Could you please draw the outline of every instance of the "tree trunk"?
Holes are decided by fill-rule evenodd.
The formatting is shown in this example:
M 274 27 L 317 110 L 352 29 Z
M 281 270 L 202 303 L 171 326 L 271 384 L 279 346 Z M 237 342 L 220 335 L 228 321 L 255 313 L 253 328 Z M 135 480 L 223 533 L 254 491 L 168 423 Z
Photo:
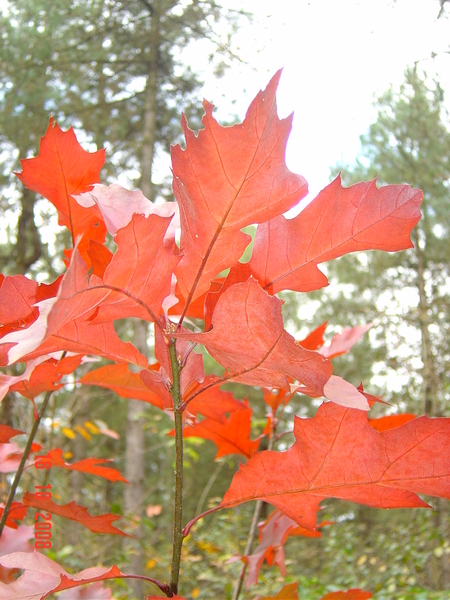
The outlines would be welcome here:
M 413 238 L 417 263 L 417 276 L 416 283 L 419 293 L 419 309 L 418 314 L 421 333 L 421 356 L 423 364 L 423 371 L 422 396 L 424 413 L 430 416 L 440 416 L 441 410 L 438 400 L 438 384 L 436 367 L 429 328 L 429 304 L 425 287 L 425 280 L 426 260 L 420 247 L 417 230 L 413 230 Z M 433 571 L 433 585 L 442 589 L 448 589 L 450 585 L 450 567 L 448 555 L 444 553 L 441 557 L 436 557 L 436 567 Z M 435 506 L 436 510 L 433 516 L 434 524 L 443 540 L 447 539 L 447 517 L 449 504 L 447 500 L 441 498 L 436 501 Z
M 130 573 L 142 575 L 144 562 L 142 543 L 142 532 L 141 521 L 144 514 L 145 486 L 144 487 L 145 473 L 144 463 L 145 455 L 145 441 L 143 412 L 146 404 L 136 400 L 128 400 L 128 407 L 126 431 L 125 476 L 130 485 L 125 487 L 124 502 L 125 513 L 131 520 L 131 525 L 128 531 L 135 538 L 124 540 L 124 549 L 129 557 Z M 134 344 L 141 353 L 147 355 L 147 323 L 143 321 L 135 321 L 133 325 L 134 333 Z M 143 597 L 143 586 L 141 580 L 130 580 L 130 584 L 137 600 Z
M 35 193 L 23 187 L 21 201 L 22 210 L 18 221 L 17 234 L 17 240 L 13 252 L 16 274 L 25 274 L 31 266 L 40 258 L 42 251 L 40 236 L 34 221 L 34 206 L 36 198 Z
M 423 409 L 425 413 L 430 416 L 437 416 L 440 412 L 437 400 L 437 381 L 436 370 L 429 327 L 429 305 L 425 287 L 425 271 L 426 267 L 424 255 L 419 245 L 419 240 L 416 228 L 412 235 L 415 248 L 415 252 L 417 261 L 417 276 L 416 283 L 419 293 L 419 308 L 418 313 L 421 335 L 421 356 L 423 364 L 423 369 L 422 373 L 423 381 L 422 395 L 423 401 Z
M 153 160 L 156 142 L 157 116 L 157 100 L 158 78 L 159 53 L 160 39 L 160 20 L 161 0 L 153 0 L 152 7 L 151 26 L 149 38 L 150 50 L 150 59 L 148 67 L 148 73 L 145 91 L 145 99 L 143 121 L 143 136 L 141 156 L 141 172 L 140 187 L 145 197 L 153 201 L 154 197 L 152 181 L 152 170 Z

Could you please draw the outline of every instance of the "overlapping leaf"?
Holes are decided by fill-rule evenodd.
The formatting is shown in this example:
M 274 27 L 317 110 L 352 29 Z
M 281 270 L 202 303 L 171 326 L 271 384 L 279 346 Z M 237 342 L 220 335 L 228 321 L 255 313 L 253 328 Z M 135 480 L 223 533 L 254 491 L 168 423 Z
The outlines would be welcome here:
M 105 388 L 110 389 L 122 397 L 145 401 L 161 409 L 164 407 L 162 399 L 145 385 L 139 373 L 135 372 L 131 372 L 126 364 L 111 364 L 91 371 L 84 375 L 79 381 L 85 385 L 93 385 Z
M 262 287 L 272 294 L 287 289 L 304 292 L 319 289 L 328 284 L 327 277 L 317 268 L 318 264 L 355 251 L 374 249 L 393 252 L 412 247 L 410 232 L 420 219 L 420 208 L 423 192 L 405 185 L 391 185 L 377 188 L 376 182 L 359 183 L 348 188 L 342 188 L 339 176 L 330 184 L 294 219 L 289 220 L 282 216 L 277 217 L 266 223 L 258 226 L 250 265 L 251 271 Z
M 266 89 L 258 94 L 250 106 L 243 123 L 230 127 L 221 127 L 212 116 L 213 106 L 205 101 L 204 106 L 206 113 L 202 121 L 204 128 L 196 135 L 188 128 L 184 116 L 182 122 L 186 140 L 186 149 L 176 146 L 172 148 L 172 161 L 174 177 L 173 189 L 180 208 L 181 230 L 181 242 L 180 251 L 184 255 L 176 270 L 177 279 L 184 297 L 193 300 L 209 289 L 209 282 L 224 269 L 231 267 L 237 262 L 250 241 L 250 237 L 239 231 L 246 225 L 263 222 L 281 214 L 296 204 L 307 193 L 307 184 L 303 178 L 290 172 L 285 165 L 285 147 L 291 127 L 292 117 L 280 121 L 277 117 L 275 95 L 280 75 L 279 71 L 271 81 Z
M 364 412 L 329 403 L 322 405 L 313 419 L 296 418 L 294 432 L 296 441 L 287 452 L 269 451 L 255 454 L 236 474 L 221 504 L 224 509 L 250 500 L 262 499 L 275 506 L 303 527 L 314 531 L 316 524 L 316 513 L 321 500 L 330 497 L 348 500 L 374 507 L 384 508 L 429 506 L 416 495 L 420 494 L 450 498 L 450 419 L 421 417 L 395 428 L 379 433 L 369 426 Z
M 233 285 L 220 297 L 215 309 L 212 321 L 214 327 L 211 331 L 201 334 L 189 333 L 175 334 L 180 338 L 203 344 L 215 359 L 227 369 L 227 378 L 251 385 L 289 389 L 288 376 L 292 376 L 316 390 L 321 396 L 324 386 L 331 376 L 332 366 L 325 358 L 314 352 L 302 348 L 284 329 L 281 312 L 281 303 L 278 298 L 268 296 L 254 280 L 250 279 L 245 283 Z
M 39 284 L 35 281 L 29 279 L 23 275 L 17 275 L 6 277 L 0 276 L 0 338 L 11 332 L 25 329 L 31 325 L 39 316 L 39 310 L 35 305 L 44 300 L 55 297 L 61 280 L 61 277 L 50 285 L 44 284 Z

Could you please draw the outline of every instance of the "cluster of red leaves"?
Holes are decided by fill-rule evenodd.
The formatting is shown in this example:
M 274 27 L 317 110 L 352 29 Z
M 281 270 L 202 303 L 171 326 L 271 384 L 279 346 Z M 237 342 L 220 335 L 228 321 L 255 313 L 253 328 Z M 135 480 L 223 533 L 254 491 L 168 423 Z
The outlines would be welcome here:
M 324 345 L 325 323 L 299 342 L 285 330 L 278 291 L 315 291 L 329 283 L 317 265 L 353 251 L 374 249 L 393 252 L 411 247 L 410 232 L 420 217 L 421 191 L 402 184 L 377 188 L 375 180 L 343 189 L 339 176 L 291 220 L 282 216 L 308 193 L 305 179 L 287 170 L 284 153 L 293 118 L 278 119 L 275 98 L 279 72 L 252 102 L 242 124 L 222 128 L 213 117 L 213 106 L 204 102 L 203 128 L 196 136 L 182 119 L 187 147 L 172 147 L 173 187 L 176 202 L 156 206 L 137 191 L 99 184 L 99 173 L 104 160 L 104 152 L 87 153 L 79 145 L 72 130 L 64 132 L 51 120 L 37 158 L 23 160 L 19 177 L 25 186 L 47 198 L 57 209 L 60 223 L 70 230 L 74 247 L 66 250 L 67 272 L 50 285 L 38 284 L 24 276 L 0 277 L 0 365 L 25 364 L 23 375 L 0 375 L 1 392 L 15 391 L 32 400 L 41 392 L 58 390 L 87 354 L 98 356 L 111 362 L 82 376 L 80 383 L 110 388 L 122 397 L 139 399 L 171 414 L 173 380 L 168 345 L 175 343 L 181 370 L 181 410 L 185 419 L 184 437 L 199 436 L 216 443 L 218 456 L 238 452 L 249 460 L 237 473 L 218 508 L 228 508 L 259 498 L 278 508 L 261 529 L 261 544 L 252 556 L 243 558 L 251 565 L 249 581 L 256 582 L 262 559 L 283 567 L 283 544 L 289 535 L 317 536 L 316 516 L 321 501 L 331 496 L 382 508 L 428 506 L 416 494 L 450 497 L 450 420 L 401 417 L 370 423 L 365 412 L 376 398 L 332 374 L 332 358 L 348 351 L 370 326 L 349 328 Z M 251 438 L 251 408 L 220 388 L 220 384 L 231 381 L 264 388 L 269 413 L 265 433 L 273 438 L 280 412 L 296 392 L 329 399 L 312 419 L 295 419 L 295 442 L 287 452 L 257 452 L 259 441 Z M 34 597 L 44 598 L 53 591 L 121 575 L 118 570 L 88 570 L 73 578 L 39 554 L 3 557 L 0 562 L 6 568 L 22 568 L 25 572 L 16 582 L 0 586 L 0 598 L 26 597 L 36 567 L 44 571 L 40 593 L 32 582 Z M 155 361 L 151 362 L 130 343 L 123 342 L 114 330 L 113 320 L 131 317 L 155 323 Z M 96 532 L 123 533 L 113 527 L 114 515 L 91 516 L 84 507 L 32 500 L 26 493 L 22 502 L 76 520 Z M 52 467 L 80 470 L 115 481 L 124 479 L 92 458 L 67 466 L 58 448 L 49 452 Z M 222 376 L 205 375 L 202 356 L 192 349 L 199 343 L 225 369 Z M 238 262 L 251 239 L 241 228 L 258 224 L 250 263 Z M 328 594 L 326 598 L 369 598 L 367 591 L 353 590 Z M 294 586 L 285 586 L 275 598 L 294 598 Z M 217 279 L 226 268 L 228 276 Z

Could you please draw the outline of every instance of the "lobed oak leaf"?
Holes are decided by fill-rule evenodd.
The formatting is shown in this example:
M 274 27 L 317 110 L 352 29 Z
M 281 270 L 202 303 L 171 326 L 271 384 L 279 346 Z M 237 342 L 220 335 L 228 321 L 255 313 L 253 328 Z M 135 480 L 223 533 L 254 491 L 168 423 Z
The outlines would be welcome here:
M 252 278 L 245 283 L 233 285 L 222 294 L 215 308 L 212 320 L 213 327 L 211 331 L 199 334 L 191 333 L 177 333 L 172 336 L 203 344 L 211 355 L 227 370 L 226 379 L 248 384 L 289 389 L 289 376 L 297 379 L 322 395 L 324 386 L 329 379 L 332 371 L 331 363 L 316 353 L 302 348 L 284 329 L 281 311 L 281 300 L 266 294 Z
M 416 494 L 421 494 L 450 498 L 450 464 L 447 458 L 450 451 L 450 419 L 421 417 L 395 428 L 379 433 L 369 426 L 364 412 L 330 403 L 321 405 L 313 419 L 295 419 L 294 431 L 296 442 L 285 452 L 268 451 L 255 454 L 236 474 L 220 505 L 221 508 L 236 506 L 250 500 L 261 499 L 275 506 L 303 527 L 312 531 L 316 528 L 316 515 L 319 504 L 325 498 L 332 497 L 380 508 L 428 507 Z
M 84 316 L 94 318 L 94 323 L 129 317 L 135 317 L 150 320 L 156 320 L 163 300 L 170 292 L 172 270 L 180 258 L 163 245 L 163 239 L 171 220 L 151 214 L 148 218 L 142 215 L 133 215 L 130 222 L 116 233 L 115 240 L 117 248 L 101 279 L 93 275 L 89 281 L 87 267 L 78 252 L 75 250 L 68 270 L 61 283 L 57 299 L 48 317 L 47 335 L 50 335 L 65 323 Z M 97 313 L 92 317 L 93 309 L 97 309 Z
M 79 523 L 94 533 L 109 534 L 128 536 L 129 535 L 114 527 L 112 523 L 121 518 L 120 515 L 112 514 L 104 514 L 96 516 L 90 515 L 86 508 L 73 502 L 63 505 L 59 505 L 55 503 L 50 499 L 38 497 L 26 491 L 22 501 L 24 506 L 36 508 L 75 521 Z
M 105 240 L 106 229 L 100 211 L 95 207 L 87 209 L 79 205 L 72 196 L 87 191 L 92 185 L 99 182 L 99 174 L 104 163 L 105 149 L 90 153 L 82 149 L 72 128 L 65 132 L 61 130 L 54 120 L 50 118 L 48 129 L 41 139 L 40 149 L 38 157 L 21 160 L 22 172 L 16 174 L 20 181 L 29 189 L 45 197 L 55 206 L 58 212 L 58 220 L 59 224 L 67 227 L 71 233 L 73 242 L 80 236 L 79 250 L 85 260 L 89 261 L 87 251 L 89 240 L 93 239 L 101 243 Z
M 44 459 L 49 462 L 54 467 L 63 468 L 68 470 L 88 473 L 108 480 L 113 482 L 117 481 L 121 481 L 128 483 L 126 479 L 115 469 L 99 466 L 103 463 L 111 462 L 113 459 L 100 459 L 92 458 L 84 459 L 72 464 L 65 463 L 63 459 L 63 450 L 58 447 L 47 452 Z
M 173 189 L 180 208 L 181 231 L 180 252 L 184 255 L 175 271 L 182 294 L 190 302 L 208 290 L 210 281 L 223 270 L 232 266 L 238 261 L 251 238 L 241 232 L 242 228 L 253 223 L 261 223 L 281 214 L 296 204 L 307 192 L 307 183 L 303 178 L 290 172 L 285 165 L 285 149 L 292 122 L 292 116 L 280 121 L 277 116 L 275 94 L 281 71 L 274 76 L 265 90 L 260 92 L 250 105 L 243 123 L 228 127 L 221 127 L 212 116 L 213 106 L 204 100 L 205 115 L 202 120 L 203 128 L 197 136 L 188 127 L 184 115 L 181 122 L 186 137 L 186 149 L 182 150 L 179 145 L 172 147 Z
M 318 264 L 355 251 L 375 249 L 391 252 L 411 248 L 410 232 L 420 219 L 420 206 L 423 195 L 422 191 L 405 185 L 391 185 L 377 188 L 376 181 L 356 184 L 348 188 L 342 188 L 339 175 L 295 218 L 289 220 L 281 215 L 264 224 L 258 226 L 250 265 L 253 275 L 264 289 L 273 294 L 286 289 L 303 292 L 316 290 L 328 285 L 327 277 L 318 269 Z

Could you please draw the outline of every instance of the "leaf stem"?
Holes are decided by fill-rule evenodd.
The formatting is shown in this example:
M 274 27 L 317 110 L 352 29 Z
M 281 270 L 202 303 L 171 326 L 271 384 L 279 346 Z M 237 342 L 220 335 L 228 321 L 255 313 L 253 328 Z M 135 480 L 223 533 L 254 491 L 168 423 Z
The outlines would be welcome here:
M 35 419 L 20 462 L 10 489 L 0 522 L 0 536 L 1 536 L 18 486 L 28 457 L 42 418 L 44 414 L 53 391 L 52 389 L 46 393 L 40 410 Z
M 174 502 L 173 541 L 170 587 L 171 594 L 177 594 L 178 588 L 182 544 L 185 536 L 183 532 L 182 524 L 183 484 L 183 413 L 180 408 L 181 400 L 181 389 L 180 382 L 182 366 L 179 362 L 176 352 L 176 341 L 172 339 L 169 348 L 169 352 L 172 371 L 172 396 L 174 412 L 175 430 L 175 479 Z

